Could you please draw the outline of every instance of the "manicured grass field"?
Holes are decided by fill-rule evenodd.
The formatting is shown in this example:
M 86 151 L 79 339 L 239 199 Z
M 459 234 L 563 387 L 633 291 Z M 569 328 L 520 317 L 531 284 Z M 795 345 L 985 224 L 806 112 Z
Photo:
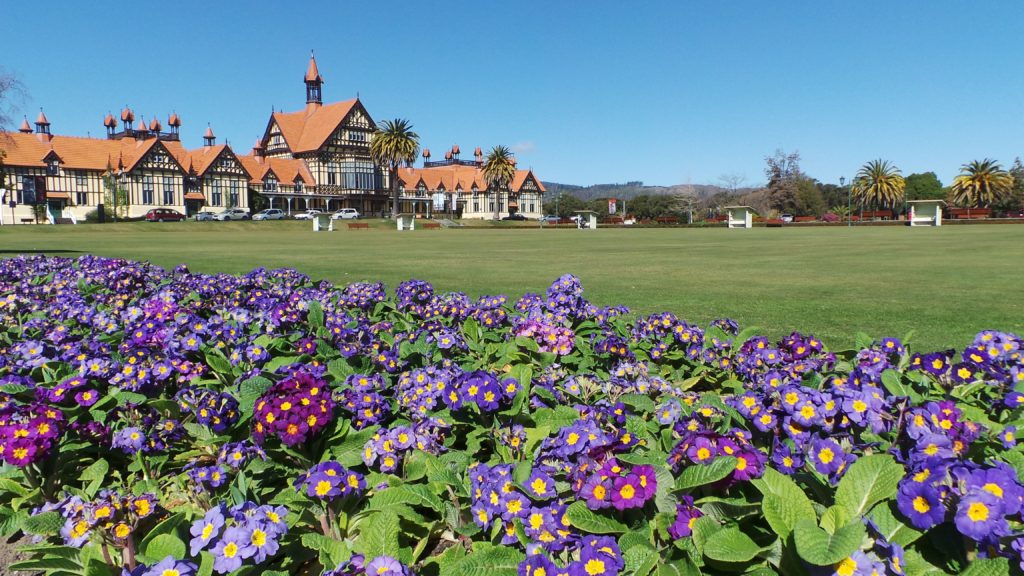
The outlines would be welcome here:
M 858 330 L 875 337 L 915 335 L 911 341 L 917 351 L 964 347 L 978 330 L 995 329 L 1024 333 L 1024 226 L 949 226 L 938 229 L 894 227 L 750 229 L 601 229 L 589 231 L 519 228 L 419 230 L 401 233 L 379 221 L 369 230 L 338 230 L 332 233 L 312 233 L 308 222 L 154 223 L 63 226 L 7 226 L 0 228 L 0 257 L 34 251 L 67 251 L 64 256 L 88 253 L 151 261 L 167 268 L 185 262 L 192 271 L 242 273 L 256 267 L 293 267 L 315 278 L 341 283 L 381 279 L 391 288 L 409 277 L 431 281 L 438 290 L 461 290 L 472 296 L 503 293 L 516 297 L 527 291 L 541 292 L 559 275 L 571 272 L 582 279 L 588 299 L 599 305 L 625 304 L 638 313 L 669 311 L 702 325 L 717 317 L 732 317 L 745 326 L 758 325 L 773 338 L 798 330 L 815 334 L 835 349 L 851 347 Z

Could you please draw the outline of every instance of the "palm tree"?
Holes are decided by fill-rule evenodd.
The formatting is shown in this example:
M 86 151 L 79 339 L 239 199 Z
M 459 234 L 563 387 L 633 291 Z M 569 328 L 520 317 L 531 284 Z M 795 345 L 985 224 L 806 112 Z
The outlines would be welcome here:
M 954 195 L 954 201 L 959 205 L 967 207 L 975 207 L 988 206 L 1009 192 L 1014 185 L 1014 177 L 995 161 L 987 158 L 981 162 L 976 160 L 962 166 L 960 175 L 955 178 L 951 188 Z
M 498 195 L 507 190 L 514 178 L 516 169 L 513 154 L 507 147 L 498 145 L 494 147 L 488 154 L 482 168 L 484 177 L 488 184 L 488 188 L 492 190 L 495 196 L 495 219 L 499 218 L 499 205 L 497 201 Z
M 898 167 L 886 161 L 878 159 L 866 163 L 858 172 L 852 184 L 852 193 L 861 205 L 873 205 L 895 209 L 896 205 L 904 199 L 905 182 Z
M 410 165 L 415 161 L 419 147 L 419 137 L 412 129 L 411 123 L 403 118 L 389 121 L 384 121 L 372 135 L 370 143 L 370 155 L 378 165 L 389 167 L 389 180 L 392 198 L 392 217 L 397 218 L 399 206 L 398 189 L 398 167 L 403 164 Z

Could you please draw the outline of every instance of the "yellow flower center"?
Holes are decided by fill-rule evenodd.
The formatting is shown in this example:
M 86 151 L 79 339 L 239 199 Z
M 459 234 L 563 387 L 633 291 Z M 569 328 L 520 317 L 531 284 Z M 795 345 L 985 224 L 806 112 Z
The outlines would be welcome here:
M 912 503 L 914 510 L 922 514 L 927 513 L 931 508 L 928 502 L 924 497 L 919 495 L 920 496 L 915 497 Z
M 232 558 L 236 556 L 238 552 L 238 548 L 237 544 L 233 542 L 229 542 L 223 549 L 223 555 L 227 558 Z
M 974 522 L 982 522 L 987 520 L 989 516 L 989 510 L 987 506 L 980 502 L 975 502 L 970 505 L 967 512 L 968 517 Z
M 635 489 L 632 484 L 626 483 L 620 490 L 620 496 L 625 499 L 630 499 L 634 497 L 635 493 Z
M 1003 490 L 998 484 L 992 483 L 988 483 L 983 485 L 982 489 L 994 495 L 999 498 L 1003 498 Z
M 829 448 L 823 448 L 819 453 L 818 457 L 821 462 L 825 464 L 828 464 L 834 460 L 835 456 L 833 451 Z

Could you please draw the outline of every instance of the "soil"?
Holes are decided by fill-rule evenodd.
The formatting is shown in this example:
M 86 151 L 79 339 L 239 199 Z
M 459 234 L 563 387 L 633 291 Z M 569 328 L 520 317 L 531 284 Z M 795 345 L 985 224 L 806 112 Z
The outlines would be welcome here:
M 16 550 L 20 546 L 31 543 L 28 538 L 24 537 L 20 539 L 12 542 L 0 540 L 0 576 L 35 576 L 43 574 L 42 572 L 35 572 L 31 573 L 22 571 L 16 572 L 8 570 L 7 567 L 16 562 L 22 561 L 28 559 Z

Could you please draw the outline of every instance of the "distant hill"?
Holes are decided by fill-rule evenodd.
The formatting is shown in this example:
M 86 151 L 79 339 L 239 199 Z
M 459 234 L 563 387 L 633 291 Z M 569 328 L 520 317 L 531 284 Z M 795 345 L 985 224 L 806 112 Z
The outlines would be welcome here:
M 707 198 L 719 193 L 729 193 L 728 189 L 720 186 L 697 184 L 682 184 L 670 186 L 646 186 L 640 181 L 632 181 L 621 184 L 599 184 L 588 186 L 582 186 L 543 181 L 548 197 L 554 196 L 560 193 L 570 194 L 584 201 L 602 198 L 615 198 L 627 200 L 640 195 L 674 195 L 691 191 L 698 198 Z M 737 189 L 737 193 L 748 192 L 749 188 Z

